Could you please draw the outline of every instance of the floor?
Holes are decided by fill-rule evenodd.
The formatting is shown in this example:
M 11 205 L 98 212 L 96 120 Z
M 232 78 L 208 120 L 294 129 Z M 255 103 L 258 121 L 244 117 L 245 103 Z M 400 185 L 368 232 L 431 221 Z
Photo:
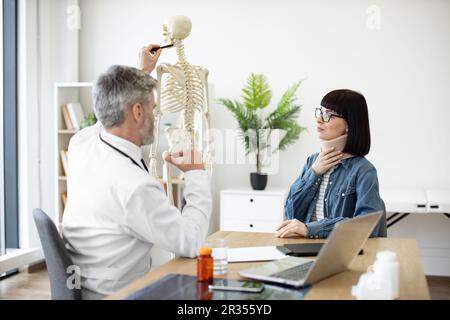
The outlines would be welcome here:
M 42 269 L 34 272 L 29 273 L 25 270 L 0 281 L 0 300 L 4 299 L 33 300 L 43 300 L 50 299 L 50 286 L 48 281 L 48 277 L 46 269 Z M 429 287 L 432 299 L 435 300 L 450 300 L 450 277 L 427 277 Z
M 450 277 L 442 277 L 434 276 L 432 277 L 428 276 L 427 279 L 428 284 L 430 291 L 431 296 L 433 300 L 450 300 Z
M 46 269 L 41 269 L 30 274 L 27 270 L 23 270 L 19 273 L 0 280 L 0 300 L 6 299 L 11 300 L 46 300 L 50 299 L 50 288 L 47 271 Z

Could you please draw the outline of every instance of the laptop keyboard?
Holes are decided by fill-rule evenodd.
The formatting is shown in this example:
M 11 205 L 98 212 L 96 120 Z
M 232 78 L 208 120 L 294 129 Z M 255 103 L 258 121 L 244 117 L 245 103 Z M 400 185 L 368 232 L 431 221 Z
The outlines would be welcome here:
M 311 261 L 282 271 L 271 275 L 270 276 L 284 279 L 295 280 L 300 280 L 306 277 L 306 275 L 313 263 L 313 261 Z

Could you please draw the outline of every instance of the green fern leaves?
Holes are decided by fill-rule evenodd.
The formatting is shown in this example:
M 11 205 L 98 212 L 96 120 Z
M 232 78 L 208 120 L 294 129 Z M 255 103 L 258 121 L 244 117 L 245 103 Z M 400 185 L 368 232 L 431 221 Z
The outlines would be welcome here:
M 247 81 L 246 86 L 242 90 L 243 93 L 241 97 L 243 98 L 244 102 L 243 101 L 244 106 L 251 110 L 254 110 L 266 108 L 270 103 L 272 95 L 269 85 L 265 76 L 261 74 L 251 74 Z
M 249 77 L 245 86 L 242 90 L 242 95 L 243 103 L 226 99 L 219 99 L 219 103 L 225 106 L 234 116 L 238 123 L 244 142 L 247 155 L 250 151 L 257 151 L 257 155 L 266 147 L 267 133 L 277 129 L 283 131 L 284 135 L 279 142 L 275 151 L 279 150 L 283 151 L 288 146 L 294 143 L 305 129 L 297 123 L 297 119 L 301 110 L 301 105 L 297 103 L 297 99 L 296 94 L 303 80 L 296 83 L 289 87 L 284 94 L 277 105 L 276 109 L 263 119 L 260 112 L 255 112 L 259 109 L 263 109 L 269 106 L 272 98 L 272 93 L 266 77 L 262 74 L 251 74 Z M 249 130 L 255 131 L 251 135 L 256 137 L 256 143 L 251 143 L 249 136 Z

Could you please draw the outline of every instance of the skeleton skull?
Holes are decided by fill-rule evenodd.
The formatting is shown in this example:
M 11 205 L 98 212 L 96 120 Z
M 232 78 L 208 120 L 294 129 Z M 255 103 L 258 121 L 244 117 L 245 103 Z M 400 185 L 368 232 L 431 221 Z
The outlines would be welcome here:
M 188 37 L 191 31 L 192 26 L 192 22 L 191 21 L 188 17 L 179 15 L 181 16 L 174 16 L 169 19 L 168 27 L 167 29 L 169 38 L 173 40 L 183 40 Z

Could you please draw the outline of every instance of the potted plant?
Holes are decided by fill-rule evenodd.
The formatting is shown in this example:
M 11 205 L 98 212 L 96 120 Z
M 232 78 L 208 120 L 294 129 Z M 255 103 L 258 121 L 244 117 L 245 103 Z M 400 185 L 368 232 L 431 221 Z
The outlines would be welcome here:
M 82 122 L 80 126 L 80 129 L 82 129 L 86 127 L 94 125 L 97 121 L 97 120 L 94 113 L 90 112 L 84 116 L 84 117 Z
M 282 151 L 289 145 L 295 142 L 305 128 L 301 127 L 296 121 L 302 106 L 296 103 L 297 98 L 296 93 L 302 81 L 297 82 L 288 88 L 274 110 L 265 117 L 263 110 L 267 108 L 270 104 L 272 96 L 271 90 L 266 78 L 263 74 L 251 74 L 248 79 L 246 84 L 242 90 L 242 96 L 243 102 L 227 99 L 219 99 L 219 102 L 232 112 L 238 123 L 239 128 L 244 144 L 247 155 L 254 151 L 256 159 L 256 172 L 250 173 L 250 179 L 253 189 L 258 190 L 264 190 L 267 184 L 267 174 L 262 172 L 263 162 L 263 153 L 266 153 L 269 147 L 272 148 L 273 152 Z M 283 133 L 283 137 L 277 142 L 278 146 L 271 146 L 269 141 L 274 130 L 279 130 Z

